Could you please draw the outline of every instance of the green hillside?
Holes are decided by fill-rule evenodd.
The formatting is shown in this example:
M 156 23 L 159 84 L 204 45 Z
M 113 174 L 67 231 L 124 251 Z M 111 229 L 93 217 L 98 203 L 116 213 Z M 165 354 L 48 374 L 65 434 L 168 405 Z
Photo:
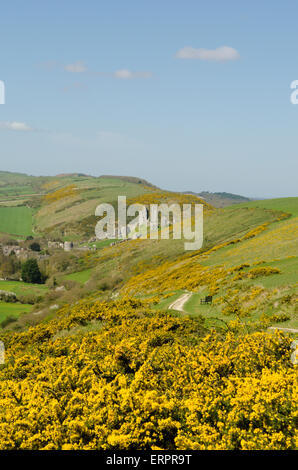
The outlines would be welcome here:
M 69 239 L 74 238 L 78 235 L 85 237 L 94 235 L 94 229 L 96 222 L 94 214 L 97 206 L 101 203 L 109 202 L 116 206 L 118 195 L 125 196 L 128 198 L 133 198 L 150 191 L 148 187 L 142 184 L 127 181 L 117 178 L 110 178 L 106 177 L 98 178 L 85 177 L 75 178 L 63 177 L 63 187 L 60 179 L 52 182 L 45 186 L 47 192 L 42 199 L 40 209 L 36 212 L 35 223 L 39 230 L 50 235 L 67 233 Z M 64 194 L 63 191 L 69 190 L 69 194 Z
M 8 318 L 12 319 L 12 318 L 16 319 L 22 314 L 30 312 L 32 309 L 32 305 L 23 304 L 17 303 L 9 303 L 1 302 L 0 300 L 0 325 Z
M 282 211 L 287 212 L 293 215 L 298 216 L 298 197 L 291 197 L 289 198 L 285 198 L 267 199 L 255 201 L 252 201 L 240 204 L 237 204 L 237 207 L 258 207 L 267 209 L 271 210 Z
M 36 295 L 40 295 L 44 294 L 47 290 L 48 289 L 45 285 L 35 284 L 30 284 L 18 281 L 10 281 L 0 280 L 0 290 L 15 293 L 18 297 L 20 296 L 33 294 Z
M 165 191 L 123 178 L 94 178 L 83 175 L 62 175 L 43 182 L 40 193 L 28 197 L 27 206 L 20 207 L 10 198 L 11 207 L 0 207 L 6 217 L 3 229 L 16 231 L 16 211 L 27 209 L 33 216 L 34 231 L 40 233 L 34 242 L 40 244 L 44 257 L 31 251 L 28 255 L 36 257 L 47 284 L 39 285 L 21 282 L 20 262 L 14 255 L 1 257 L 0 269 L 4 272 L 13 269 L 13 280 L 0 281 L 0 339 L 5 345 L 6 364 L 0 366 L 0 409 L 10 411 L 2 414 L 4 439 L 0 439 L 0 448 L 45 449 L 127 449 L 260 449 L 287 449 L 294 449 L 294 389 L 293 340 L 298 336 L 297 284 L 298 218 L 295 211 L 297 199 L 257 201 L 215 209 L 204 202 L 204 241 L 201 251 L 184 251 L 184 240 L 129 240 L 119 243 L 87 241 L 95 226 L 94 208 L 101 202 L 110 202 L 115 205 L 118 194 L 126 194 L 130 203 L 186 203 L 203 202 L 195 196 Z M 77 244 L 70 253 L 61 248 L 48 246 L 48 238 L 76 240 Z M 29 251 L 32 240 L 27 240 L 19 243 Z M 212 304 L 203 303 L 206 296 L 212 296 Z M 285 415 L 290 426 L 284 426 Z M 80 251 L 81 246 L 93 248 Z
M 204 198 L 207 202 L 215 207 L 220 208 L 226 207 L 232 204 L 238 204 L 244 202 L 248 202 L 250 199 L 246 197 L 239 195 L 234 194 L 225 192 L 215 192 L 203 191 L 199 193 L 198 192 L 198 196 Z
M 129 177 L 94 177 L 82 174 L 68 174 L 49 177 L 38 177 L 30 176 L 19 173 L 0 172 L 0 232 L 13 235 L 24 236 L 31 235 L 33 226 L 35 233 L 44 233 L 48 236 L 58 236 L 64 239 L 64 234 L 68 231 L 68 239 L 88 238 L 94 234 L 95 219 L 94 214 L 95 208 L 102 202 L 110 202 L 116 204 L 118 195 L 124 195 L 131 199 L 152 190 L 153 186 L 141 179 Z
M 0 232 L 23 237 L 27 236 L 32 235 L 32 210 L 28 207 L 23 206 L 19 207 L 0 207 Z
M 271 316 L 270 324 L 296 325 L 295 288 L 297 281 L 297 241 L 298 237 L 297 216 L 298 198 L 281 198 L 272 200 L 248 201 L 228 207 L 215 209 L 205 203 L 204 216 L 204 243 L 200 252 L 184 252 L 184 240 L 134 240 L 112 246 L 106 241 L 96 243 L 97 250 L 84 253 L 75 250 L 71 253 L 48 253 L 49 260 L 41 265 L 47 274 L 49 289 L 43 293 L 38 310 L 44 309 L 45 314 L 40 316 L 40 321 L 49 313 L 48 308 L 53 302 L 62 305 L 75 302 L 79 299 L 129 295 L 136 295 L 140 298 L 155 298 L 162 309 L 167 309 L 174 299 L 186 289 L 193 294 L 184 307 L 186 313 L 206 316 L 207 325 L 211 316 L 217 327 L 223 321 L 232 321 L 235 315 L 225 314 L 227 295 L 244 306 L 245 322 L 258 322 L 263 315 Z M 96 206 L 103 202 L 111 202 L 116 208 L 118 195 L 126 195 L 129 203 L 194 202 L 199 201 L 196 196 L 163 191 L 139 178 L 106 176 L 96 178 L 81 174 L 71 174 L 37 178 L 24 175 L 1 173 L 0 179 L 7 192 L 0 207 L 0 232 L 24 237 L 34 232 L 39 234 L 46 248 L 48 239 L 72 240 L 79 244 L 86 244 L 93 235 L 96 222 L 94 214 Z M 13 196 L 8 196 L 10 183 L 12 192 L 18 187 L 32 191 L 25 206 L 19 206 Z M 213 294 L 215 302 L 211 309 L 201 306 L 201 299 L 209 293 Z M 255 268 L 263 269 L 253 278 L 251 273 Z M 253 298 L 249 301 L 245 297 L 246 288 Z M 253 295 L 254 288 L 262 289 Z M 243 266 L 238 274 L 237 268 Z M 8 202 L 13 205 L 5 207 Z

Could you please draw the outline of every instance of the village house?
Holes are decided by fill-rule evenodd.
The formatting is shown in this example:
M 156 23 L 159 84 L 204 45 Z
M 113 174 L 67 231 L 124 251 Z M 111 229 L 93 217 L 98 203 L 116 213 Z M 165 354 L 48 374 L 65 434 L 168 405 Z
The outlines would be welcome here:
M 2 251 L 4 256 L 8 256 L 12 254 L 13 252 L 16 256 L 20 256 L 24 251 L 24 248 L 22 248 L 18 245 L 2 245 Z

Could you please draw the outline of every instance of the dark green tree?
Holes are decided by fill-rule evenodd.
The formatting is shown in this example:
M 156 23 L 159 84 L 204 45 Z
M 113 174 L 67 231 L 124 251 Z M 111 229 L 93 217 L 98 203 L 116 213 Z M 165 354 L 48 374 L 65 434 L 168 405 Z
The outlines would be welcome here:
M 22 266 L 22 278 L 24 282 L 28 283 L 32 283 L 39 284 L 43 283 L 43 277 L 39 269 L 38 263 L 37 263 L 36 259 L 28 259 Z
M 41 250 L 40 244 L 36 242 L 34 242 L 29 245 L 30 250 L 37 252 L 40 252 Z

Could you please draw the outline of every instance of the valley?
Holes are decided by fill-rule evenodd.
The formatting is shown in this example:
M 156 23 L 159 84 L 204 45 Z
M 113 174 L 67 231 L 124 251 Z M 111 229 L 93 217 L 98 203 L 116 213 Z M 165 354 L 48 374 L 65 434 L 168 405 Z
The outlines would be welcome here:
M 0 173 L 0 245 L 0 340 L 5 345 L 6 361 L 0 368 L 0 408 L 9 412 L 0 414 L 1 448 L 40 449 L 206 449 L 289 449 L 295 447 L 294 414 L 295 352 L 293 348 L 298 336 L 297 283 L 298 198 L 250 201 L 217 208 L 195 195 L 162 190 L 141 179 L 110 177 L 96 178 L 78 174 L 38 178 Z M 125 195 L 130 203 L 204 204 L 204 241 L 201 250 L 185 252 L 183 239 L 153 240 L 148 239 L 96 240 L 94 233 L 96 223 L 95 208 L 100 202 L 110 202 L 116 210 L 118 194 Z M 289 423 L 284 427 L 284 415 Z

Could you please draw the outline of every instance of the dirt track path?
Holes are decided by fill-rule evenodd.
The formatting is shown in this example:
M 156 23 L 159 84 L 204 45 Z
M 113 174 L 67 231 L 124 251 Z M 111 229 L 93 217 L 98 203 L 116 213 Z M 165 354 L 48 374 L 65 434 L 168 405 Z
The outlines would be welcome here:
M 192 293 L 186 293 L 184 294 L 169 305 L 168 309 L 172 309 L 178 311 L 184 312 L 183 308 L 185 303 L 187 302 L 192 295 Z

